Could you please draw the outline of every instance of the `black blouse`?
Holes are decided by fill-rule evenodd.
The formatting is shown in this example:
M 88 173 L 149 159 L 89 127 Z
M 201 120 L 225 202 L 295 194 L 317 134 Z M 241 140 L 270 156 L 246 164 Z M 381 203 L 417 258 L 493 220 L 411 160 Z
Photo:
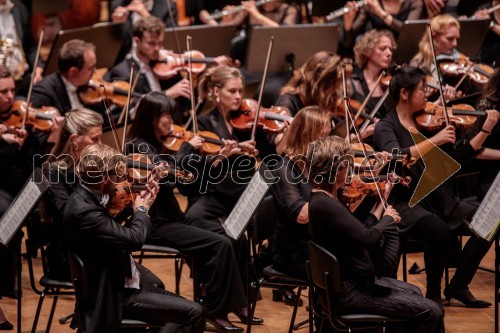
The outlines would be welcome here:
M 276 106 L 282 106 L 288 108 L 292 116 L 295 116 L 301 109 L 305 107 L 304 103 L 301 100 L 298 94 L 287 93 L 282 95 L 277 99 Z

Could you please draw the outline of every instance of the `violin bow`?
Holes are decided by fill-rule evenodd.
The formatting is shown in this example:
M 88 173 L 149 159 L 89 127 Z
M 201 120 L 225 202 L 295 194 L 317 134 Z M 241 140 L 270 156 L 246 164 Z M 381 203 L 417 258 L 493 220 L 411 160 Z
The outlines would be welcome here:
M 372 97 L 373 94 L 377 88 L 379 86 L 382 79 L 385 75 L 386 74 L 385 70 L 383 70 L 378 77 L 372 90 L 370 90 L 368 94 L 365 98 L 362 104 L 356 114 L 354 118 L 354 121 L 356 121 L 363 112 L 366 107 L 367 104 Z M 352 127 L 349 127 L 349 132 L 351 128 Z
M 140 76 L 140 72 L 139 70 L 135 77 L 132 85 L 129 85 L 129 88 L 131 92 L 130 94 L 132 95 L 135 94 L 135 90 L 138 80 Z M 126 108 L 128 104 L 128 102 L 126 106 L 125 104 L 124 107 L 123 107 L 118 120 L 118 124 L 120 124 L 123 122 L 125 115 Z
M 371 119 L 372 118 L 373 118 L 378 111 L 380 109 L 387 98 L 389 94 L 389 88 L 387 88 L 382 96 L 369 115 Z M 360 128 L 360 133 L 363 133 L 370 124 L 370 120 L 368 118 L 362 125 Z
M 199 135 L 198 120 L 197 121 L 196 109 L 194 99 L 193 81 L 192 74 L 192 60 L 191 45 L 192 39 L 190 35 L 186 36 L 186 40 L 188 55 L 188 74 L 190 86 L 190 92 L 191 112 L 191 116 L 193 124 L 193 132 L 195 136 Z
M 34 81 L 36 74 L 36 68 L 39 60 L 40 52 L 43 40 L 44 33 L 45 27 L 42 27 L 40 34 L 36 53 L 31 75 L 31 79 L 27 96 L 26 104 L 26 108 L 27 108 L 22 121 L 21 128 L 21 129 L 25 129 L 26 122 L 29 111 L 30 104 L 31 102 L 31 98 Z
M 430 24 L 431 23 L 428 23 L 427 28 L 428 37 L 430 41 L 431 48 L 433 60 L 434 65 L 436 69 L 436 74 L 438 84 L 438 88 L 440 93 L 440 97 L 443 109 L 443 113 L 446 125 L 447 127 L 450 123 L 449 118 L 446 109 L 446 101 L 444 97 L 442 86 L 441 75 L 439 71 L 439 67 L 437 61 L 434 44 L 432 36 L 432 28 Z
M 117 150 L 120 151 L 119 137 L 118 137 L 116 124 L 113 119 L 109 105 L 107 101 L 108 99 L 107 93 L 105 89 L 104 84 L 101 83 L 100 88 L 101 86 L 101 98 L 104 94 L 104 98 L 102 98 L 103 103 L 106 111 L 106 114 L 111 125 L 111 128 L 116 147 Z
M 127 100 L 125 107 L 126 112 L 125 113 L 124 127 L 122 139 L 122 148 L 121 150 L 124 155 L 125 153 L 125 142 L 127 131 L 127 126 L 129 114 L 130 104 L 133 80 L 134 76 L 135 65 L 133 62 L 130 70 L 129 89 L 128 93 Z
M 349 98 L 347 95 L 347 90 L 346 71 L 346 67 L 344 63 L 342 63 L 341 70 L 342 79 L 343 97 L 345 116 L 346 135 L 345 140 L 349 143 L 351 144 L 350 131 L 352 125 L 353 124 L 349 125 L 349 121 L 353 120 L 350 116 L 350 107 Z M 355 121 L 354 124 L 355 126 Z
M 178 50 L 178 54 L 180 55 L 182 54 L 179 40 L 176 27 L 176 22 L 174 21 L 173 12 L 171 7 L 170 0 L 165 0 L 166 5 L 169 16 L 169 20 L 170 20 L 172 26 L 172 30 L 174 33 L 174 38 L 175 44 Z
M 353 116 L 350 111 L 349 98 L 347 95 L 346 72 L 345 64 L 342 64 L 343 93 L 344 103 L 345 103 L 346 123 L 347 128 L 350 128 L 349 121 L 355 132 L 355 134 L 359 142 L 360 142 L 364 158 L 368 161 L 368 154 L 362 138 L 360 134 L 360 131 L 357 126 Z M 382 191 L 377 181 L 375 181 L 375 185 L 379 197 L 385 210 L 387 207 L 387 203 L 382 194 Z M 371 167 L 369 167 L 370 174 L 373 180 L 376 180 L 375 175 Z M 346 132 L 347 140 L 351 145 L 351 141 L 349 131 Z
M 263 92 L 265 86 L 269 65 L 270 59 L 274 42 L 274 36 L 272 36 L 270 40 L 267 54 L 266 59 L 264 71 L 261 83 L 257 106 L 257 109 L 255 113 L 254 123 L 252 129 L 250 140 L 254 141 L 255 139 L 257 126 L 261 107 Z

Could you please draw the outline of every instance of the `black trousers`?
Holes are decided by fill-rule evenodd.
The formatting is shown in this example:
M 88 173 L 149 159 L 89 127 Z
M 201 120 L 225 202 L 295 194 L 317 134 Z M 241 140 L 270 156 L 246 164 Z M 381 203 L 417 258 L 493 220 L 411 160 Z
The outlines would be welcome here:
M 209 315 L 224 315 L 235 309 L 240 309 L 246 306 L 245 294 L 231 242 L 226 236 L 186 224 L 175 222 L 169 222 L 159 226 L 155 226 L 148 237 L 147 243 L 173 247 L 193 258 L 195 267 L 199 276 L 205 287 L 204 304 Z
M 141 320 L 157 324 L 163 325 L 159 332 L 164 333 L 175 333 L 179 332 L 192 333 L 200 333 L 204 332 L 205 324 L 205 312 L 203 308 L 200 304 L 187 300 L 173 293 L 166 291 L 160 279 L 147 269 L 136 262 L 136 265 L 140 273 L 140 290 L 134 289 L 125 289 L 123 311 L 123 318 Z

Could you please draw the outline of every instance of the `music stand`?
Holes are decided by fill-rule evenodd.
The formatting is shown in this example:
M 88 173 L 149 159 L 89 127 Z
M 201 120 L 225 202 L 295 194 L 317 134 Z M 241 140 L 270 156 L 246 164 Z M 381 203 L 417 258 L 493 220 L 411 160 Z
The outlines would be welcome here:
M 97 59 L 96 68 L 109 68 L 113 66 L 115 62 L 123 40 L 123 23 L 99 23 L 92 26 L 88 27 L 60 31 L 57 35 L 52 47 L 42 75 L 46 76 L 58 70 L 58 61 L 59 51 L 63 44 L 72 39 L 80 39 L 92 43 L 96 46 L 96 53 Z
M 274 36 L 274 44 L 269 65 L 269 72 L 285 72 L 289 66 L 291 58 L 293 58 L 293 62 L 300 66 L 307 61 L 310 56 L 320 51 L 336 52 L 339 38 L 340 29 L 337 24 L 326 24 L 322 25 L 308 24 L 303 24 L 299 25 L 295 25 L 275 27 L 254 27 L 250 30 L 247 54 L 247 71 L 251 73 L 262 72 L 264 68 L 268 46 L 271 37 Z
M 37 0 L 32 2 L 32 10 L 33 14 L 53 14 L 58 13 L 65 10 L 69 8 L 70 4 L 69 0 Z
M 397 41 L 398 47 L 394 54 L 394 61 L 399 64 L 404 63 L 408 63 L 418 52 L 418 43 L 426 31 L 428 20 L 407 20 L 400 31 Z M 489 28 L 490 20 L 466 19 L 459 19 L 461 36 L 458 42 L 457 48 L 462 53 L 469 57 L 474 57 L 478 55 Z
M 232 38 L 234 38 L 236 33 L 236 26 L 232 25 L 221 25 L 215 26 L 202 25 L 198 26 L 192 26 L 176 28 L 175 30 L 169 28 L 165 30 L 164 47 L 173 51 L 178 52 L 175 40 L 175 31 L 177 32 L 181 49 L 186 51 L 186 36 L 192 36 L 192 41 L 193 49 L 197 50 L 203 53 L 207 56 L 216 56 L 229 54 Z
M 333 1 L 317 0 L 313 0 L 312 3 L 312 16 L 326 16 L 331 13 L 331 12 L 341 8 L 342 7 L 347 3 L 347 0 Z

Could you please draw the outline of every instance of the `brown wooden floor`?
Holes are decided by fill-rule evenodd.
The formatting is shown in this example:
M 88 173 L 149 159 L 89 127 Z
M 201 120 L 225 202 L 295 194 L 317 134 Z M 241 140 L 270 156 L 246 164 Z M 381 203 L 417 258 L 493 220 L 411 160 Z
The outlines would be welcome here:
M 455 333 L 462 332 L 493 332 L 494 326 L 494 313 L 493 308 L 485 309 L 471 309 L 461 306 L 457 303 L 452 303 L 451 307 L 446 306 L 446 326 L 447 332 Z M 271 289 L 263 288 L 263 300 L 257 305 L 257 315 L 265 319 L 265 325 L 255 327 L 254 333 L 281 332 L 287 332 L 289 320 L 293 308 L 282 303 L 276 303 L 271 300 Z M 23 279 L 22 283 L 23 291 L 22 330 L 27 333 L 31 328 L 38 298 L 30 288 L 28 276 L 27 261 L 23 260 Z M 494 274 L 479 270 L 470 288 L 477 297 L 493 302 L 494 298 Z M 149 259 L 144 262 L 145 266 L 153 270 L 165 283 L 168 290 L 174 290 L 173 262 L 169 260 Z M 68 326 L 59 324 L 58 319 L 72 312 L 73 308 L 73 299 L 70 297 L 60 298 L 57 306 L 55 318 L 51 332 L 73 332 Z M 0 305 L 8 318 L 12 323 L 16 323 L 16 301 L 8 298 L 0 299 Z M 181 290 L 181 294 L 188 298 L 192 298 L 192 286 L 187 266 L 183 272 Z M 41 332 L 45 331 L 45 327 L 50 309 L 52 298 L 48 296 L 45 301 L 37 331 Z M 409 281 L 424 289 L 425 273 L 415 275 L 409 275 Z M 422 254 L 417 254 L 409 255 L 408 263 L 409 267 L 415 261 L 422 267 Z M 484 260 L 482 264 L 487 267 L 493 267 L 493 249 Z M 305 319 L 307 315 L 304 305 L 299 309 L 298 321 Z M 40 269 L 40 259 L 35 259 L 36 266 Z M 236 317 L 231 317 L 238 326 Z M 307 328 L 302 328 L 301 332 L 306 332 Z

